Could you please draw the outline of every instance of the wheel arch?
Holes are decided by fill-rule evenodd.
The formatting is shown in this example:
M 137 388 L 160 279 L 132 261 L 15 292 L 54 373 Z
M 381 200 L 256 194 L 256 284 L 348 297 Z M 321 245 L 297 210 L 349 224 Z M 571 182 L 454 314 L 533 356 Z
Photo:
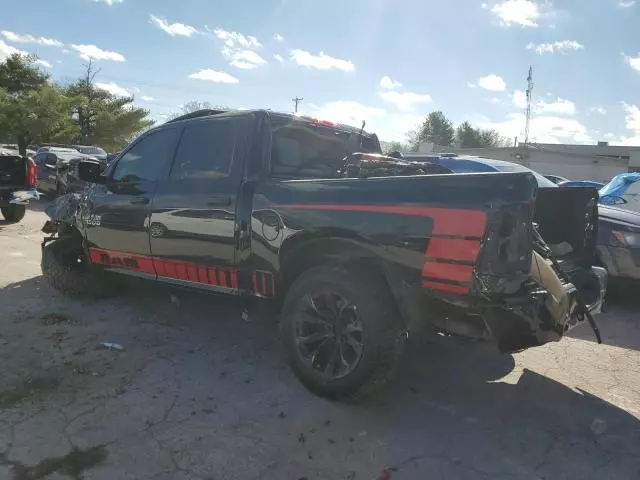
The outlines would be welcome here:
M 280 268 L 278 276 L 280 298 L 283 299 L 293 282 L 303 273 L 312 268 L 323 265 L 337 265 L 358 270 L 369 275 L 376 275 L 384 282 L 391 292 L 404 324 L 408 325 L 413 317 L 409 300 L 410 292 L 404 286 L 401 274 L 382 258 L 378 246 L 370 240 L 347 231 L 335 230 L 327 230 L 318 232 L 299 234 L 284 243 L 280 251 Z

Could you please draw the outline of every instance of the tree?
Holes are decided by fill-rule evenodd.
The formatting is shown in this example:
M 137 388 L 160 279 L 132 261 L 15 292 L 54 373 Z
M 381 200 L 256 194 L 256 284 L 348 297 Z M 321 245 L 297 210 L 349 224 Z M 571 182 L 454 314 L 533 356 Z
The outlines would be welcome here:
M 78 133 L 73 139 L 73 143 L 77 143 L 89 145 L 99 145 L 108 151 L 119 150 L 132 140 L 139 133 L 150 127 L 154 122 L 148 118 L 150 113 L 148 110 L 133 106 L 134 97 L 119 97 L 111 93 L 96 87 L 94 81 L 100 70 L 95 70 L 91 60 L 86 68 L 86 74 L 81 78 L 64 88 L 65 93 L 72 98 L 72 117 L 78 128 Z
M 428 114 L 421 126 L 415 131 L 408 134 L 409 140 L 412 150 L 417 151 L 421 143 L 431 143 L 442 147 L 451 146 L 454 142 L 454 128 L 452 122 L 446 118 L 444 114 L 440 111 L 435 111 Z
M 456 138 L 459 148 L 493 148 L 503 146 L 508 144 L 507 140 L 499 134 L 496 130 L 490 129 L 475 129 L 469 122 L 465 121 L 456 128 Z
M 69 98 L 61 94 L 58 89 L 50 85 L 45 85 L 36 90 L 32 90 L 23 94 L 11 96 L 4 94 L 5 100 L 1 103 L 0 128 L 17 142 L 21 155 L 25 155 L 27 145 L 32 142 L 64 142 L 76 134 L 77 129 L 71 118 L 71 102 Z
M 393 141 L 389 142 L 381 141 L 381 147 L 384 154 L 388 154 L 394 152 L 405 152 L 410 150 L 409 146 L 397 141 Z
M 37 57 L 33 55 L 24 55 L 16 53 L 8 57 L 4 62 L 0 63 L 0 89 L 3 89 L 10 95 L 22 94 L 39 88 L 46 84 L 49 76 L 40 70 L 35 63 Z
M 71 121 L 69 99 L 65 96 L 54 86 L 47 83 L 48 77 L 35 65 L 36 57 L 15 54 L 0 63 L 0 131 L 4 137 L 16 142 L 22 155 L 26 155 L 26 148 L 29 143 L 35 141 L 47 141 L 64 140 L 74 133 L 74 127 Z
M 169 120 L 201 110 L 231 110 L 227 107 L 217 105 L 213 105 L 207 101 L 192 100 L 187 102 L 181 107 L 180 111 L 172 114 L 168 116 Z

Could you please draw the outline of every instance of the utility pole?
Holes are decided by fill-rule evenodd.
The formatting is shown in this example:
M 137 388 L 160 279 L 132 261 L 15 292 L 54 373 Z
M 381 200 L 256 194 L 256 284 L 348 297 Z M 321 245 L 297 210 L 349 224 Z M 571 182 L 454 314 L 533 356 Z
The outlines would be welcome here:
M 292 101 L 295 105 L 294 113 L 298 113 L 298 106 L 304 99 L 305 98 L 298 97 L 296 96 Z
M 530 65 L 528 76 L 527 78 L 526 103 L 527 101 L 526 110 L 525 141 L 524 139 L 525 148 L 528 146 L 530 129 L 531 113 L 532 94 L 534 86 L 533 77 L 533 69 Z

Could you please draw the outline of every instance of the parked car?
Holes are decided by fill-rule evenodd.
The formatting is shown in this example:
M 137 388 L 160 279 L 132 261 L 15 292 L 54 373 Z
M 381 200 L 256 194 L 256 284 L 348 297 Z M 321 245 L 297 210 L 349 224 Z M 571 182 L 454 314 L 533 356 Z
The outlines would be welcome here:
M 18 152 L 0 149 L 0 210 L 5 220 L 9 222 L 18 222 L 22 220 L 26 212 L 26 207 L 31 199 L 37 199 L 38 195 L 36 190 L 37 182 L 37 173 L 35 164 L 32 159 L 21 157 Z
M 71 146 L 60 144 L 56 144 L 52 145 L 48 145 L 42 146 L 38 148 L 37 153 L 46 152 L 64 152 L 69 153 L 78 152 L 78 150 Z
M 625 173 L 617 176 L 608 184 L 600 190 L 600 216 L 598 242 L 598 256 L 600 261 L 606 268 L 611 276 L 617 279 L 623 279 L 640 280 L 640 173 Z
M 41 192 L 51 196 L 55 196 L 74 191 L 81 190 L 86 185 L 77 176 L 77 165 L 80 160 L 90 160 L 94 158 L 74 150 L 55 149 L 51 151 L 41 151 L 36 155 L 35 160 L 38 172 L 38 188 Z
M 545 175 L 545 178 L 556 184 L 560 184 L 558 183 L 569 181 L 569 180 L 563 177 L 558 176 L 554 175 Z
M 101 148 L 96 146 L 74 145 L 75 149 L 84 154 L 88 155 L 101 161 L 106 163 L 108 155 L 106 151 Z
M 597 189 L 601 189 L 605 184 L 600 182 L 579 180 L 569 181 L 570 180 L 566 181 L 560 182 L 556 184 L 561 187 L 588 187 Z
M 19 152 L 19 146 L 16 144 L 1 144 L 0 147 L 1 149 L 14 151 L 15 152 Z M 27 147 L 26 151 L 25 152 L 28 158 L 33 158 L 37 152 Z
M 378 138 L 360 129 L 304 117 L 259 110 L 183 116 L 142 134 L 102 173 L 97 162 L 81 161 L 78 166 L 79 178 L 94 183 L 81 195 L 63 195 L 47 211 L 51 219 L 42 230 L 51 235 L 43 241 L 42 266 L 43 276 L 57 289 L 72 295 L 105 295 L 119 282 L 108 279 L 114 273 L 212 292 L 268 298 L 280 303 L 282 340 L 294 373 L 313 392 L 337 400 L 363 395 L 383 385 L 395 369 L 408 334 L 421 324 L 445 333 L 493 340 L 502 352 L 513 352 L 560 339 L 567 330 L 600 312 L 606 285 L 606 271 L 590 265 L 596 243 L 589 225 L 597 219 L 596 192 L 589 189 L 538 189 L 534 175 L 528 171 L 505 174 L 423 174 L 431 169 L 440 172 L 448 169 L 412 163 L 382 155 Z M 543 238 L 570 246 L 556 262 Z

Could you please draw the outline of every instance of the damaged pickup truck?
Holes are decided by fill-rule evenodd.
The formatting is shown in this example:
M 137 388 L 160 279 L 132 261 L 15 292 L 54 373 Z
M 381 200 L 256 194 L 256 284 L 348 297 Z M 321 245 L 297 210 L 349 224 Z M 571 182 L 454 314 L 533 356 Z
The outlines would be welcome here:
M 304 117 L 261 111 L 226 112 L 200 111 L 169 122 L 140 136 L 102 173 L 97 162 L 81 161 L 77 173 L 92 185 L 81 194 L 62 196 L 48 211 L 51 219 L 42 230 L 51 235 L 43 241 L 42 272 L 55 288 L 73 295 L 105 295 L 118 283 L 111 274 L 125 274 L 167 284 L 229 294 L 255 296 L 279 302 L 282 340 L 293 372 L 314 393 L 334 399 L 356 398 L 383 385 L 393 372 L 410 332 L 425 326 L 439 332 L 490 340 L 503 352 L 513 352 L 559 340 L 568 329 L 587 320 L 595 328 L 592 315 L 600 312 L 606 287 L 606 271 L 592 267 L 597 231 L 597 192 L 589 189 L 540 189 L 531 173 L 452 174 L 438 166 L 418 165 L 381 155 L 378 138 L 359 129 Z
M 19 155 L 17 151 L 13 151 L 0 149 L 0 210 L 4 219 L 8 222 L 19 222 L 24 218 L 26 211 L 26 207 L 31 199 L 38 199 L 40 194 L 36 191 L 37 183 L 37 169 L 35 163 L 30 159 Z

